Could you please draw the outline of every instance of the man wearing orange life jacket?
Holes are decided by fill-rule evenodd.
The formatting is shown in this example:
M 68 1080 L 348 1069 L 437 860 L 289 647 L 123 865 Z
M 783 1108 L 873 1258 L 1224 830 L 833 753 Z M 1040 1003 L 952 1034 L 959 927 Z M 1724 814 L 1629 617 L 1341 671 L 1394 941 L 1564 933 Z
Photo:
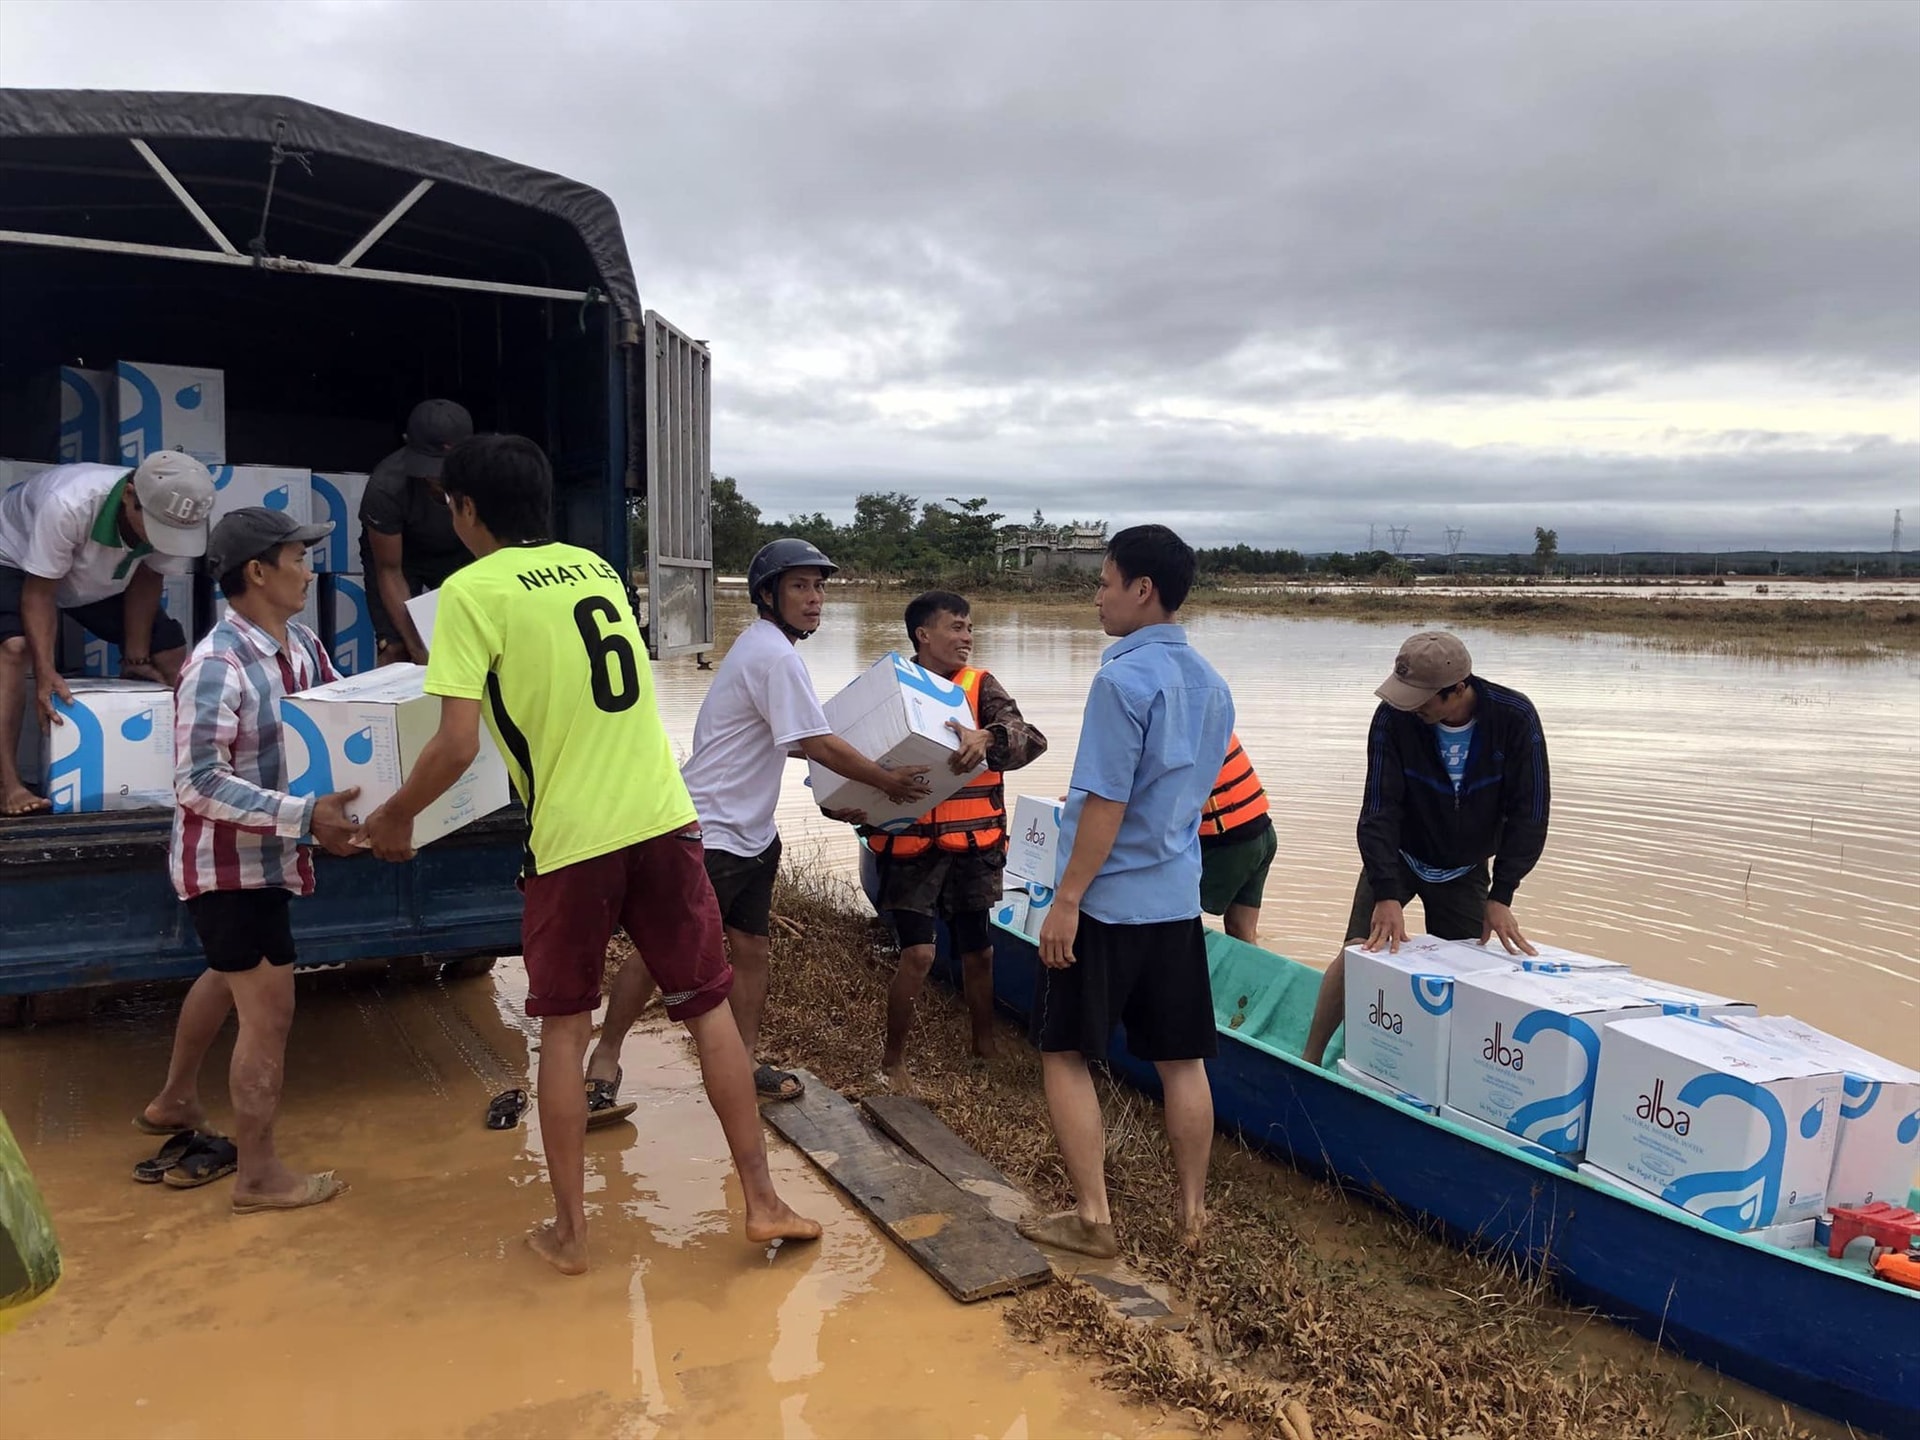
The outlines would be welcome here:
M 1008 824 L 1001 773 L 1024 767 L 1047 750 L 1047 738 L 1023 718 L 1014 700 L 989 672 L 971 666 L 973 635 L 969 601 L 952 592 L 929 591 L 907 606 L 904 621 L 918 665 L 960 685 L 967 695 L 977 729 L 949 722 L 961 737 L 952 765 L 959 774 L 984 761 L 989 767 L 955 795 L 900 832 L 889 834 L 861 827 L 862 840 L 876 856 L 879 875 L 877 906 L 895 928 L 900 948 L 898 967 L 888 995 L 883 1070 L 891 1087 L 905 1094 L 912 1088 L 904 1056 L 914 1008 L 935 956 L 935 916 L 945 918 L 962 961 L 964 991 L 971 1018 L 973 1054 L 984 1059 L 993 1056 L 991 909 L 1002 893 Z
M 1201 908 L 1209 914 L 1223 915 L 1226 933 L 1238 940 L 1257 944 L 1259 912 L 1265 882 L 1278 847 L 1269 812 L 1269 801 L 1236 733 L 1230 740 L 1227 757 L 1200 819 L 1200 840 L 1202 857 Z

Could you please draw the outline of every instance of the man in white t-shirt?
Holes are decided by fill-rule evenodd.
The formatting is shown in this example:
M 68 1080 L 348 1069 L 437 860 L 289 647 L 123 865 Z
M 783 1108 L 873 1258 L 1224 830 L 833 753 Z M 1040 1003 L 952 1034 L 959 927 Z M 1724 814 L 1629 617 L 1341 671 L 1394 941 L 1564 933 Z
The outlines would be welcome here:
M 786 537 L 763 546 L 749 566 L 748 581 L 760 617 L 737 637 L 718 669 L 696 721 L 692 753 L 682 772 L 701 822 L 707 872 L 718 898 L 735 977 L 730 1003 L 749 1055 L 755 1052 L 768 989 L 771 902 L 781 849 L 775 817 L 786 761 L 802 755 L 847 778 L 874 786 L 899 804 L 927 796 L 926 767 L 893 769 L 869 760 L 832 732 L 796 644 L 814 633 L 820 622 L 827 578 L 838 568 L 810 542 Z M 617 1101 L 620 1046 L 654 989 L 644 965 L 627 965 L 616 978 L 602 1034 L 586 1070 L 591 1124 L 631 1113 Z M 797 1077 L 760 1063 L 755 1070 L 756 1088 L 764 1099 L 793 1099 L 803 1090 Z
M 216 486 L 201 462 L 177 451 L 153 452 L 134 471 L 119 465 L 79 464 L 51 467 L 0 495 L 0 814 L 12 816 L 47 810 L 50 802 L 28 791 L 16 765 L 29 669 L 34 678 L 38 725 L 61 724 L 53 702 L 71 703 L 72 695 L 58 673 L 55 655 L 60 616 L 70 615 L 92 634 L 123 649 L 122 675 L 175 684 L 187 653 L 187 638 L 178 622 L 160 612 L 164 573 L 187 573 L 205 551 Z

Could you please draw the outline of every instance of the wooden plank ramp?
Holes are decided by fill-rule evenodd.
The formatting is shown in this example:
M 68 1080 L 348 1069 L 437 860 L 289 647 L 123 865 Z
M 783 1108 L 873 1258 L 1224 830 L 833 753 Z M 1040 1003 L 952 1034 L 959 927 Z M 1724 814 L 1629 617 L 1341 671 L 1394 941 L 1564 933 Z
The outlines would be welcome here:
M 871 1127 L 856 1106 L 805 1070 L 797 1071 L 806 1088 L 800 1099 L 764 1105 L 762 1115 L 777 1132 L 808 1155 L 849 1197 L 957 1300 L 971 1302 L 1046 1282 L 1053 1273 L 1045 1255 L 989 1210 L 985 1203 Z
M 863 1098 L 862 1106 L 877 1125 L 902 1148 L 982 1203 L 999 1219 L 1013 1224 L 1037 1211 L 1030 1198 L 981 1155 L 968 1146 L 920 1100 L 894 1095 L 876 1095 Z M 1060 1251 L 1053 1260 L 1057 1274 L 1086 1282 L 1102 1293 L 1123 1318 L 1157 1322 L 1173 1315 L 1166 1288 L 1152 1285 L 1116 1259 L 1104 1261 Z

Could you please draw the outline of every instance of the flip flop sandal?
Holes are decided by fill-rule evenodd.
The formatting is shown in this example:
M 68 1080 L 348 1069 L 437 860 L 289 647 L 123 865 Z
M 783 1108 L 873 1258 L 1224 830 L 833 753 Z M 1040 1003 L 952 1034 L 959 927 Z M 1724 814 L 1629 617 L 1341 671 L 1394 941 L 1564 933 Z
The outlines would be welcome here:
M 346 1192 L 350 1187 L 332 1171 L 307 1175 L 302 1189 L 292 1196 L 279 1198 L 234 1199 L 231 1213 L 239 1215 L 306 1208 L 325 1203 Z
M 232 1142 L 223 1137 L 203 1134 L 196 1137 L 179 1159 L 161 1177 L 169 1188 L 181 1189 L 197 1188 L 234 1174 L 237 1169 L 237 1151 Z
M 758 1098 L 779 1101 L 790 1101 L 800 1098 L 804 1093 L 804 1085 L 797 1076 L 789 1072 L 775 1070 L 771 1065 L 760 1064 L 754 1072 L 754 1081 Z
M 627 1118 L 637 1110 L 637 1102 L 620 1102 L 617 1092 L 623 1078 L 623 1068 L 617 1066 L 614 1080 L 587 1079 L 585 1083 L 588 1106 L 587 1129 L 600 1128 Z
M 199 1136 L 199 1131 L 187 1130 L 171 1136 L 153 1157 L 136 1163 L 132 1170 L 132 1180 L 142 1184 L 160 1184 L 167 1171 L 184 1156 Z
M 509 1130 L 518 1125 L 529 1103 L 529 1095 L 525 1089 L 515 1088 L 503 1092 L 493 1098 L 485 1115 L 485 1127 L 491 1130 Z

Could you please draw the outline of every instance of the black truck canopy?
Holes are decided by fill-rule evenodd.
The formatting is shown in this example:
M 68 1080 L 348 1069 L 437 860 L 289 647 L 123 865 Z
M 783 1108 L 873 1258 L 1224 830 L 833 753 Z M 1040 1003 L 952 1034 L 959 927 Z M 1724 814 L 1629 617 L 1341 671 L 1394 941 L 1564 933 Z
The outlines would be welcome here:
M 543 444 L 554 463 L 559 536 L 627 565 L 627 497 L 645 493 L 653 542 L 648 567 L 657 654 L 707 648 L 712 642 L 711 538 L 708 507 L 708 355 L 705 347 L 642 308 L 614 204 L 592 187 L 510 161 L 282 97 L 225 94 L 0 89 L 0 457 L 51 459 L 57 367 L 105 368 L 120 360 L 220 369 L 224 373 L 228 462 L 364 472 L 398 443 L 405 416 L 418 399 L 443 395 L 467 405 L 479 429 L 522 432 Z
M 359 264 L 419 276 L 604 294 L 629 325 L 643 316 L 616 209 L 601 191 L 537 169 L 284 97 L 228 94 L 4 89 L 0 95 L 0 229 L 201 250 L 217 242 L 172 193 L 160 168 L 164 164 L 239 255 L 320 265 Z M 361 240 L 425 181 L 425 189 L 368 249 L 355 254 Z M 131 147 L 136 140 L 152 151 L 152 160 Z

